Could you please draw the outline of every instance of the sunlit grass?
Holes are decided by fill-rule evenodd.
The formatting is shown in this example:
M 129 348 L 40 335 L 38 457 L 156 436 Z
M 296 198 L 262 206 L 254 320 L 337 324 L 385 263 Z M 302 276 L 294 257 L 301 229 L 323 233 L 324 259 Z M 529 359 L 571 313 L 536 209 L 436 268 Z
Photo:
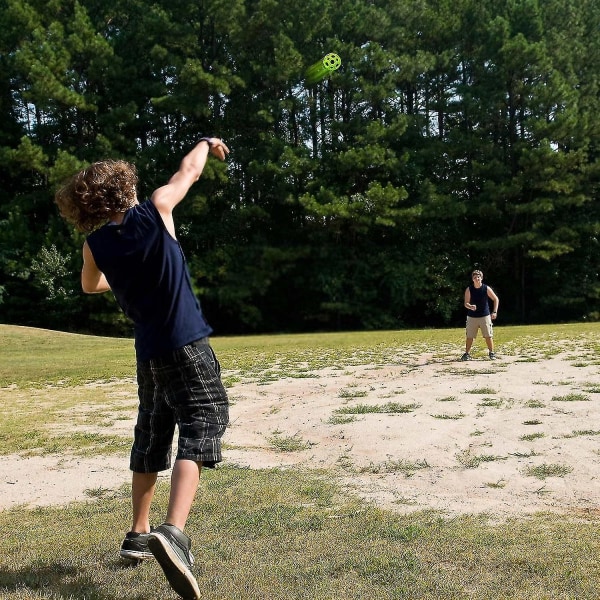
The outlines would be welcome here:
M 573 402 L 586 401 L 590 401 L 590 397 L 588 395 L 584 394 L 571 393 L 566 395 L 560 396 L 556 395 L 551 398 L 552 401 L 561 402 Z
M 310 377 L 313 371 L 325 368 L 338 369 L 358 365 L 412 364 L 420 354 L 435 352 L 434 360 L 455 357 L 458 362 L 464 342 L 464 328 L 269 335 L 235 337 L 213 337 L 211 342 L 217 353 L 227 381 L 260 380 L 267 382 L 288 376 Z M 81 335 L 0 324 L 0 387 L 55 383 L 77 385 L 83 382 L 103 380 L 107 381 L 135 376 L 133 340 Z M 498 329 L 495 337 L 503 355 L 519 357 L 533 353 L 548 357 L 571 351 L 591 364 L 600 364 L 600 323 L 523 326 L 508 326 Z M 498 372 L 498 366 L 473 369 L 461 365 L 447 371 L 462 375 L 468 373 L 477 374 Z
M 579 437 L 585 437 L 596 436 L 600 435 L 600 430 L 593 430 L 587 429 L 589 430 L 575 430 L 570 434 L 566 434 L 562 437 L 568 438 Z
M 506 457 L 493 455 L 481 454 L 475 454 L 470 448 L 457 453 L 456 456 L 457 461 L 463 468 L 473 469 L 479 467 L 482 463 L 506 460 Z
M 16 453 L 25 456 L 67 452 L 76 455 L 113 454 L 126 452 L 130 446 L 130 432 L 128 427 L 125 435 L 114 434 L 118 422 L 133 419 L 137 409 L 136 385 L 130 380 L 124 380 L 118 383 L 75 387 L 71 386 L 37 386 L 31 389 L 19 388 L 0 388 L 0 454 Z
M 444 518 L 430 510 L 403 516 L 345 496 L 322 474 L 296 471 L 223 468 L 202 477 L 200 493 L 191 513 L 187 530 L 193 541 L 192 549 L 201 561 L 195 572 L 204 598 L 234 600 L 333 600 L 450 600 L 504 598 L 539 600 L 551 598 L 600 598 L 600 578 L 598 522 L 591 519 L 569 519 L 562 515 L 538 515 L 524 520 L 512 519 L 491 526 L 487 515 Z M 32 510 L 15 509 L 0 512 L 0 597 L 4 600 L 92 600 L 115 600 L 176 599 L 154 560 L 132 569 L 119 560 L 117 553 L 129 519 L 130 507 L 126 489 L 110 498 L 100 489 L 92 491 L 94 501 Z M 153 518 L 156 522 L 164 513 L 168 498 L 167 485 L 159 484 Z M 487 487 L 505 485 L 502 480 Z
M 489 398 L 484 398 L 476 405 L 482 407 L 500 408 L 503 404 L 503 400 L 499 399 Z
M 281 431 L 274 431 L 267 439 L 270 445 L 276 450 L 280 452 L 297 452 L 308 449 L 313 445 L 308 441 L 304 440 L 297 434 L 289 436 L 283 435 Z
M 564 477 L 573 470 L 571 466 L 556 464 L 547 464 L 543 464 L 529 467 L 525 469 L 525 474 L 540 479 L 545 479 L 549 477 Z
M 545 479 L 548 477 L 563 477 L 573 471 L 573 468 L 566 465 L 560 465 L 554 464 L 550 465 L 545 463 L 544 464 L 525 468 L 525 474 L 531 477 L 536 477 L 539 479 Z
M 420 470 L 430 468 L 430 466 L 426 460 L 422 458 L 422 460 L 411 461 L 407 460 L 388 460 L 377 463 L 370 463 L 368 466 L 360 468 L 357 472 L 362 473 L 370 473 L 374 474 L 387 473 L 401 473 L 406 477 L 410 477 Z
M 537 439 L 545 438 L 545 434 L 542 432 L 538 432 L 536 433 L 526 434 L 519 437 L 519 440 L 524 441 L 533 441 Z
M 412 412 L 420 407 L 421 405 L 417 403 L 409 403 L 403 404 L 394 402 L 390 402 L 382 405 L 373 405 L 359 404 L 351 406 L 345 406 L 334 410 L 334 414 L 341 415 L 377 414 L 400 414 Z
M 454 402 L 458 400 L 457 396 L 448 396 L 444 397 L 435 399 L 439 402 Z
M 12 385 L 24 386 L 56 384 L 67 385 L 77 385 L 91 381 L 108 381 L 135 377 L 135 359 L 132 339 L 112 338 L 80 335 L 40 329 L 5 325 L 0 325 L 0 388 Z
M 449 414 L 451 413 L 440 413 L 432 414 L 431 416 L 436 419 L 445 420 L 458 420 L 463 418 L 466 416 L 462 411 L 458 413 Z
M 476 388 L 469 390 L 465 390 L 465 393 L 474 394 L 492 394 L 492 395 L 497 393 L 495 389 L 485 386 L 487 387 Z

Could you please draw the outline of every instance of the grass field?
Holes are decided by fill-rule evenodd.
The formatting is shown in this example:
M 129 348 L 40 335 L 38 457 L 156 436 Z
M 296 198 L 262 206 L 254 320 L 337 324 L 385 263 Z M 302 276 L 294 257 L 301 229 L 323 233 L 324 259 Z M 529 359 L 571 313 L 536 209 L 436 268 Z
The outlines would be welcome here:
M 578 514 L 544 514 L 490 524 L 487 517 L 468 516 L 447 518 L 430 510 L 404 516 L 375 507 L 346 494 L 327 473 L 309 470 L 252 470 L 228 467 L 204 473 L 187 531 L 194 541 L 199 586 L 207 599 L 238 600 L 271 599 L 325 600 L 362 599 L 600 599 L 600 518 Z M 134 569 L 121 563 L 116 552 L 130 521 L 129 491 L 126 487 L 113 494 L 97 493 L 87 502 L 33 509 L 16 508 L 0 511 L 0 600 L 142 600 L 175 598 L 158 567 L 150 561 Z M 122 454 L 126 470 L 129 441 L 121 436 L 94 433 L 93 425 L 120 418 L 118 403 L 109 414 L 86 413 L 90 433 L 56 432 L 64 415 L 92 402 L 97 389 L 82 384 L 134 378 L 132 340 L 102 338 L 0 325 L 0 454 Z M 223 367 L 225 381 L 270 380 L 286 376 L 301 376 L 306 370 L 337 366 L 379 363 L 420 352 L 461 354 L 464 331 L 439 330 L 214 338 L 213 343 Z M 543 356 L 566 350 L 597 361 L 600 339 L 600 324 L 497 328 L 503 351 Z M 155 508 L 156 522 L 165 512 L 168 489 L 160 485 Z

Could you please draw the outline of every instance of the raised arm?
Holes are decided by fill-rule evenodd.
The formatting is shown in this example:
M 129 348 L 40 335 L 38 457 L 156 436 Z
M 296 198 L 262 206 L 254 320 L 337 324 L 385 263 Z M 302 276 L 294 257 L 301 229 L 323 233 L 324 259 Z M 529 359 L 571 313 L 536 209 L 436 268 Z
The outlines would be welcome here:
M 151 200 L 161 215 L 169 232 L 175 238 L 175 231 L 172 213 L 175 207 L 186 195 L 189 189 L 200 177 L 204 168 L 209 152 L 222 161 L 230 151 L 221 139 L 215 138 L 204 138 L 184 157 L 180 164 L 178 171 L 172 176 L 167 184 L 155 190 L 151 197 Z

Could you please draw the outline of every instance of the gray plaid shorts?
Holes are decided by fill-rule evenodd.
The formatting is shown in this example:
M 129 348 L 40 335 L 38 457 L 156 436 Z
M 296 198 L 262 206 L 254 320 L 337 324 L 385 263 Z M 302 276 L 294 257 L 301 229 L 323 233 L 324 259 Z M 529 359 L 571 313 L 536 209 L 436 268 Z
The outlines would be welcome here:
M 220 365 L 208 341 L 205 338 L 174 351 L 167 356 L 137 363 L 137 372 L 139 407 L 130 462 L 131 471 L 142 473 L 152 473 L 169 469 L 171 465 L 171 452 L 176 424 L 179 433 L 176 459 L 186 459 L 201 462 L 206 467 L 214 467 L 221 459 L 221 439 L 229 422 L 228 398 L 220 377 Z

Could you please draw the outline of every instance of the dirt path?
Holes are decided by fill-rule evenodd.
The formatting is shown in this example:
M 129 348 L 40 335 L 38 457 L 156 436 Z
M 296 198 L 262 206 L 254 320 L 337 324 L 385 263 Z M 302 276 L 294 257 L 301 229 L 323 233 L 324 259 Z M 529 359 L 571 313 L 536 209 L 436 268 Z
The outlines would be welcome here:
M 368 366 L 321 370 L 306 378 L 291 378 L 267 384 L 241 383 L 230 388 L 231 424 L 226 437 L 225 462 L 253 468 L 284 467 L 328 469 L 355 493 L 382 506 L 403 512 L 432 508 L 450 514 L 487 512 L 496 516 L 520 515 L 543 510 L 600 513 L 600 369 L 594 364 L 576 366 L 565 355 L 529 363 L 510 356 L 497 361 L 477 360 L 466 363 L 434 360 L 424 355 L 411 365 Z M 69 457 L 8 457 L 3 458 L 0 468 L 0 509 L 20 504 L 32 506 L 64 503 L 116 490 L 130 480 L 127 457 L 103 457 L 93 460 Z M 339 411 L 353 411 L 360 414 L 345 414 Z M 131 429 L 135 408 L 132 404 Z M 128 429 L 121 421 L 119 430 Z

